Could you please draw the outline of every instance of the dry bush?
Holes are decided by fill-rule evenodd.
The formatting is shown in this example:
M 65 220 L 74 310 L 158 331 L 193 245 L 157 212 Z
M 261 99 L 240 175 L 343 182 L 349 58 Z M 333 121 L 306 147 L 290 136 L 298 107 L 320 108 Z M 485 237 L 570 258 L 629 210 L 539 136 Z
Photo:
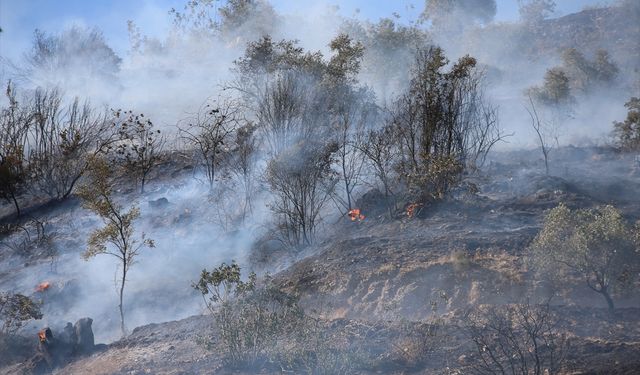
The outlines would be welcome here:
M 454 268 L 457 272 L 462 272 L 467 270 L 475 263 L 473 257 L 468 254 L 467 251 L 458 249 L 451 252 L 449 256 L 449 261 L 453 264 Z
M 38 320 L 42 318 L 42 314 L 40 310 L 40 305 L 27 296 L 20 294 L 15 294 L 3 292 L 0 295 L 0 322 L 3 324 L 0 327 L 0 336 L 9 334 L 13 334 L 19 330 L 25 323 L 33 319 Z
M 528 302 L 520 305 L 490 306 L 482 306 L 468 312 L 463 321 L 463 326 L 476 349 L 474 355 L 471 359 L 470 372 L 477 374 L 551 375 L 559 373 L 563 366 L 567 343 L 565 337 L 557 331 L 558 319 L 550 310 L 549 303 L 538 305 L 533 305 Z
M 362 337 L 348 328 L 335 327 L 321 319 L 308 316 L 299 305 L 298 298 L 281 290 L 267 277 L 261 285 L 257 285 L 255 274 L 251 273 L 246 281 L 241 280 L 240 268 L 236 263 L 223 264 L 211 271 L 203 270 L 199 280 L 194 286 L 203 296 L 215 320 L 218 333 L 213 337 L 206 337 L 199 339 L 210 349 L 218 349 L 222 351 L 227 368 L 256 370 L 268 369 L 280 371 L 300 372 L 318 374 L 350 374 L 363 358 L 361 346 L 355 344 Z

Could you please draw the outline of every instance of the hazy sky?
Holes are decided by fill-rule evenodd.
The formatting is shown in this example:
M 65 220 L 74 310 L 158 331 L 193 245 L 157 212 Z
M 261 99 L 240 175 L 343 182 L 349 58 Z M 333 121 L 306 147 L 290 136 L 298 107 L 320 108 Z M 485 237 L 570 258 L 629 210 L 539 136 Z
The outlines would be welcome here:
M 163 34 L 169 25 L 168 10 L 173 7 L 181 9 L 187 0 L 4 0 L 0 0 L 0 26 L 4 30 L 0 35 L 0 56 L 16 59 L 29 47 L 35 28 L 50 32 L 56 32 L 71 25 L 78 24 L 98 27 L 103 31 L 109 43 L 123 57 L 128 46 L 126 20 L 134 20 L 146 34 Z M 416 0 L 279 0 L 270 1 L 280 13 L 296 13 L 306 16 L 310 8 L 316 8 L 322 4 L 339 6 L 340 12 L 346 16 L 356 16 L 360 18 L 376 19 L 389 16 L 395 11 L 406 21 L 416 20 L 423 6 L 423 2 Z M 607 3 L 603 0 L 558 0 L 557 14 L 561 15 L 577 11 L 586 6 Z M 497 20 L 506 21 L 518 19 L 517 0 L 498 0 L 498 9 Z

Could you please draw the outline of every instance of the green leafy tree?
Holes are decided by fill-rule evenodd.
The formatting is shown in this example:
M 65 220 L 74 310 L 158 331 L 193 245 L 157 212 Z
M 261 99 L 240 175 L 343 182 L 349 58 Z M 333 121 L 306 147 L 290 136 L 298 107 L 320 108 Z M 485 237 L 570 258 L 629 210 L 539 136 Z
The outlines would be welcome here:
M 565 71 L 561 68 L 556 67 L 548 70 L 545 74 L 544 79 L 544 83 L 542 87 L 535 87 L 531 90 L 534 97 L 537 101 L 549 106 L 555 106 L 557 107 L 567 105 L 572 101 L 570 82 L 570 80 Z
M 614 309 L 613 293 L 630 287 L 636 281 L 640 267 L 640 254 L 638 250 L 638 228 L 633 228 L 627 223 L 618 210 L 611 206 L 606 206 L 595 209 L 582 209 L 572 210 L 563 204 L 549 211 L 544 221 L 543 227 L 534 240 L 530 248 L 531 256 L 535 269 L 541 276 L 554 278 L 558 281 L 566 280 L 570 275 L 582 278 L 590 289 L 599 294 L 605 299 L 610 310 Z
M 617 145 L 622 149 L 626 151 L 635 151 L 640 150 L 640 98 L 633 97 L 624 105 L 628 109 L 627 118 L 622 122 L 614 122 L 614 135 Z
M 65 30 L 59 34 L 49 35 L 39 29 L 35 31 L 32 50 L 26 56 L 25 70 L 29 78 L 45 86 L 54 86 L 70 81 L 80 83 L 77 78 L 98 77 L 111 81 L 115 80 L 122 60 L 107 43 L 102 33 L 97 29 L 91 29 L 75 26 Z
M 488 23 L 495 17 L 497 10 L 496 0 L 425 0 L 425 8 L 422 15 L 423 19 L 431 21 L 436 28 L 442 27 L 443 25 L 455 23 L 458 26 L 475 22 Z
M 142 248 L 146 246 L 151 248 L 155 246 L 153 240 L 146 238 L 144 232 L 138 240 L 135 236 L 134 222 L 140 215 L 140 211 L 135 205 L 127 211 L 116 202 L 113 196 L 113 183 L 111 171 L 108 164 L 100 159 L 93 159 L 87 183 L 80 188 L 78 194 L 83 200 L 83 206 L 98 215 L 104 223 L 104 227 L 94 230 L 89 236 L 87 249 L 82 255 L 85 260 L 104 254 L 115 257 L 120 263 L 119 307 L 121 324 L 121 330 L 123 337 L 126 333 L 124 309 L 123 303 L 124 290 L 128 274 Z
M 611 60 L 610 56 L 606 50 L 598 50 L 593 61 L 586 58 L 583 53 L 574 48 L 568 48 L 562 52 L 562 68 L 566 73 L 570 80 L 571 89 L 577 93 L 587 94 L 599 87 L 605 87 L 613 83 L 618 74 L 619 70 L 616 64 Z
M 405 87 L 409 80 L 409 74 L 413 59 L 413 54 L 417 46 L 426 44 L 429 40 L 427 32 L 416 26 L 406 26 L 395 22 L 389 18 L 384 18 L 376 23 L 361 23 L 354 20 L 345 22 L 342 27 L 341 32 L 350 36 L 355 41 L 362 43 L 364 50 L 361 63 L 361 70 L 359 76 L 365 83 L 373 88 L 379 101 L 383 103 L 392 100 L 392 94 Z

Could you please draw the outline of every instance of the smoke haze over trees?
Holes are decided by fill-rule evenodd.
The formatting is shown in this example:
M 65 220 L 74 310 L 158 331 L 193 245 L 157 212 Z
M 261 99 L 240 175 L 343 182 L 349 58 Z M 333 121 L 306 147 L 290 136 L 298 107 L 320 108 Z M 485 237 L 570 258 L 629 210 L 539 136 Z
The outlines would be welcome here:
M 425 0 L 400 12 L 368 16 L 372 9 L 353 12 L 318 1 L 297 12 L 278 0 L 193 0 L 149 5 L 117 21 L 122 35 L 86 22 L 72 22 L 60 29 L 43 23 L 33 30 L 29 47 L 17 54 L 5 47 L 5 29 L 16 26 L 1 16 L 0 78 L 5 89 L 0 104 L 0 287 L 1 344 L 37 327 L 92 316 L 99 341 L 126 340 L 104 350 L 144 344 L 145 329 L 132 331 L 133 327 L 207 313 L 211 315 L 198 334 L 196 352 L 228 369 L 326 373 L 432 371 L 449 367 L 474 373 L 557 373 L 574 365 L 585 369 L 592 345 L 622 345 L 616 355 L 635 353 L 640 339 L 620 328 L 636 325 L 639 253 L 637 193 L 639 178 L 640 14 L 633 1 L 615 1 L 559 16 L 568 6 L 552 0 L 482 1 Z M 603 316 L 603 326 L 591 338 L 579 330 L 590 319 Z M 47 335 L 37 350 L 46 351 Z

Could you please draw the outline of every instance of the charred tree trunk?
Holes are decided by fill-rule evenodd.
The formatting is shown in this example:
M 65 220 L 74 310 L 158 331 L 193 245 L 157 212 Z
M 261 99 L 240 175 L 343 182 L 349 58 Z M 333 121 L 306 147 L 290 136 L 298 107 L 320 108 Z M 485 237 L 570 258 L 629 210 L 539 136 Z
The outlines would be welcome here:
M 602 294 L 606 301 L 610 312 L 614 311 L 615 308 L 613 300 L 608 291 L 606 288 L 605 288 L 600 291 L 601 295 Z
M 18 217 L 22 216 L 21 215 L 20 207 L 15 194 L 12 190 L 10 194 L 10 195 L 16 209 L 17 218 Z

